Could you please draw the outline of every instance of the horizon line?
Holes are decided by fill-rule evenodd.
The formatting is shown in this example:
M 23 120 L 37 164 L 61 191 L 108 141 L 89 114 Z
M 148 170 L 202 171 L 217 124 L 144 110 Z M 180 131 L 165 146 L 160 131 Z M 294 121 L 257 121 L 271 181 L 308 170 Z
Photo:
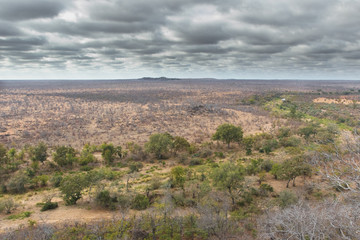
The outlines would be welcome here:
M 92 78 L 94 79 L 88 78 L 74 78 L 76 79 L 68 78 L 61 78 L 57 79 L 53 78 L 31 79 L 0 79 L 0 81 L 115 81 L 138 80 L 149 81 L 154 80 L 170 81 L 191 80 L 211 80 L 232 81 L 230 80 L 237 81 L 360 81 L 360 79 L 313 79 L 309 78 L 305 79 L 285 78 L 215 78 L 211 77 L 195 78 L 187 78 L 167 77 L 143 77 L 139 78 Z

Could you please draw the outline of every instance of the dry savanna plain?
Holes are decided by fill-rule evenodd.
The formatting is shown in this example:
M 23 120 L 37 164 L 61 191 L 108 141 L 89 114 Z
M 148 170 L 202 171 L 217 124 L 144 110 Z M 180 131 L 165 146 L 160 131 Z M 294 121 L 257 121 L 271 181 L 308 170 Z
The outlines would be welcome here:
M 360 138 L 357 130 L 360 126 L 360 81 L 326 81 L 238 80 L 145 78 L 136 80 L 30 81 L 0 81 L 0 239 L 360 239 L 359 205 L 360 193 Z

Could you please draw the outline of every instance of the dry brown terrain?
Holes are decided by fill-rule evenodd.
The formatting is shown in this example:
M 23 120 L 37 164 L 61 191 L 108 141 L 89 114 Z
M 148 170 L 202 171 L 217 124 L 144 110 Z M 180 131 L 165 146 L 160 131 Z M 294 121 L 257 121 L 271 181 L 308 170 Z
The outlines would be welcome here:
M 351 81 L 262 81 L 204 80 L 170 80 L 72 81 L 0 81 L 0 144 L 18 149 L 27 144 L 34 145 L 41 141 L 50 147 L 48 161 L 38 166 L 39 170 L 37 175 L 44 174 L 51 176 L 55 172 L 50 166 L 56 166 L 52 158 L 54 147 L 60 145 L 70 145 L 79 150 L 87 143 L 98 145 L 104 142 L 110 142 L 125 148 L 125 144 L 132 141 L 142 146 L 153 133 L 168 132 L 172 135 L 184 137 L 201 149 L 209 151 L 212 157 L 202 156 L 200 167 L 189 165 L 190 160 L 198 159 L 198 155 L 186 155 L 187 162 L 181 161 L 180 155 L 175 155 L 164 161 L 148 158 L 139 172 L 129 172 L 129 164 L 135 159 L 119 159 L 118 163 L 108 166 L 98 151 L 93 154 L 97 160 L 90 166 L 95 168 L 108 167 L 109 171 L 119 173 L 119 178 L 104 180 L 95 187 L 99 190 L 103 185 L 112 193 L 134 195 L 138 193 L 145 194 L 147 188 L 153 180 L 163 183 L 168 181 L 174 166 L 181 166 L 189 170 L 189 180 L 193 173 L 198 176 L 206 170 L 208 175 L 212 170 L 211 160 L 217 163 L 235 161 L 243 161 L 244 166 L 250 166 L 252 159 L 262 159 L 281 164 L 298 154 L 294 146 L 289 148 L 279 147 L 269 154 L 257 148 L 247 160 L 244 146 L 236 144 L 229 149 L 218 142 L 207 143 L 218 126 L 226 122 L 241 126 L 246 135 L 264 132 L 276 139 L 280 127 L 290 127 L 294 136 L 306 120 L 285 117 L 288 110 L 281 109 L 274 100 L 270 106 L 284 111 L 277 115 L 266 107 L 276 96 L 281 103 L 283 97 L 291 96 L 293 102 L 298 101 L 298 111 L 306 111 L 319 118 L 326 117 L 319 114 L 328 111 L 346 117 L 351 116 L 357 120 L 357 108 L 350 105 L 358 100 L 359 82 Z M 48 223 L 58 225 L 77 222 L 87 222 L 121 217 L 122 211 L 111 211 L 99 206 L 94 199 L 96 193 L 95 188 L 86 188 L 83 192 L 83 197 L 73 206 L 67 206 L 62 198 L 63 193 L 48 182 L 43 186 L 35 185 L 20 194 L 3 193 L 1 197 L 11 197 L 18 206 L 11 214 L 31 212 L 31 216 L 23 219 L 10 220 L 4 212 L 0 214 L 0 234 L 15 229 L 29 226 L 32 220 L 37 225 Z M 261 181 L 272 187 L 274 192 L 263 198 L 258 197 L 257 207 L 261 210 L 276 201 L 280 193 L 289 190 L 299 196 L 316 199 L 327 195 L 328 187 L 321 175 L 303 176 L 296 178 L 296 186 L 286 187 L 287 180 L 274 178 L 271 172 L 246 175 L 244 182 L 246 188 L 259 189 L 260 174 L 264 174 Z M 47 195 L 51 195 L 59 207 L 51 211 L 41 212 L 39 203 L 44 203 Z M 76 164 L 70 168 L 59 168 L 66 176 L 87 170 Z M 15 175 L 33 166 L 27 154 Z M 179 205 L 174 214 L 185 215 L 193 208 Z M 151 193 L 154 199 L 160 196 L 165 196 L 165 186 Z M 145 212 L 127 209 L 127 216 L 139 216 Z M 192 182 L 184 191 L 184 195 L 191 198 Z M 303 145 L 310 140 L 297 135 L 298 144 Z M 214 153 L 225 153 L 224 157 L 219 157 Z M 311 104 L 319 104 L 309 109 L 305 108 Z M 315 192 L 307 193 L 313 186 Z M 345 119 L 341 123 L 351 124 Z M 177 195 L 175 187 L 172 194 Z M 354 94 L 344 94 L 348 91 Z
M 224 122 L 244 125 L 247 133 L 252 133 L 264 130 L 270 130 L 272 121 L 265 115 L 260 113 L 243 111 L 233 104 L 244 95 L 240 88 L 236 91 L 200 89 L 184 89 L 184 85 L 154 83 L 145 85 L 141 82 L 123 84 L 119 82 L 115 87 L 107 89 L 101 88 L 69 89 L 3 89 L 1 96 L 1 127 L 0 140 L 8 145 L 13 143 L 17 146 L 38 141 L 44 141 L 51 145 L 71 144 L 76 147 L 80 147 L 87 142 L 98 144 L 105 142 L 112 142 L 116 144 L 123 144 L 130 141 L 141 143 L 145 142 L 152 133 L 161 132 L 169 132 L 170 134 L 183 136 L 194 142 L 201 142 L 208 139 L 217 126 Z
M 246 134 L 271 130 L 274 125 L 274 119 L 270 118 L 267 113 L 253 106 L 244 106 L 240 104 L 241 100 L 254 93 L 270 91 L 287 91 L 292 90 L 315 91 L 320 87 L 325 90 L 332 90 L 355 86 L 357 82 L 317 81 L 261 81 L 177 80 L 169 81 L 124 80 L 120 81 L 0 81 L 0 120 L 0 141 L 5 144 L 20 147 L 27 143 L 35 143 L 39 141 L 44 141 L 50 145 L 70 144 L 76 147 L 81 147 L 85 143 L 99 144 L 103 142 L 112 142 L 116 144 L 123 144 L 130 141 L 144 143 L 152 133 L 164 132 L 185 137 L 191 141 L 199 143 L 208 140 L 218 125 L 227 122 L 243 126 Z
M 359 102 L 355 100 L 351 100 L 344 97 L 344 98 L 335 99 L 327 98 L 320 97 L 313 100 L 313 102 L 318 103 L 325 103 L 329 104 L 333 103 L 338 104 L 343 104 L 347 105 L 354 104 L 360 104 L 360 102 Z

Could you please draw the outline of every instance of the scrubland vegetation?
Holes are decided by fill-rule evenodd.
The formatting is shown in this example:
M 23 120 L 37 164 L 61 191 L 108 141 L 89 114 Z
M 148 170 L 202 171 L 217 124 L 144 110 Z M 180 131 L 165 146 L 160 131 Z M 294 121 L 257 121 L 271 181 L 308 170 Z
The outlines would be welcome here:
M 348 83 L 344 89 L 338 90 L 330 84 L 321 89 L 313 82 L 304 85 L 302 89 L 298 86 L 287 85 L 288 89 L 266 91 L 251 89 L 235 91 L 233 87 L 215 89 L 216 81 L 210 95 L 215 96 L 217 91 L 219 102 L 209 105 L 213 98 L 200 94 L 200 99 L 191 97 L 194 103 L 185 117 L 189 121 L 169 128 L 165 127 L 150 133 L 138 142 L 126 139 L 127 135 L 114 118 L 110 131 L 119 136 L 113 141 L 88 141 L 81 145 L 76 139 L 65 144 L 54 144 L 54 138 L 36 139 L 32 141 L 25 137 L 26 144 L 4 141 L 0 146 L 0 239 L 304 239 L 360 239 L 360 162 L 359 107 L 360 85 L 356 82 Z M 211 117 L 218 118 L 201 138 L 193 134 L 196 121 L 204 122 Z M 260 121 L 249 122 L 238 119 L 244 111 L 252 115 L 247 120 L 265 118 L 271 127 L 256 126 Z M 70 91 L 68 98 L 77 101 L 89 97 L 88 92 L 77 90 Z M 120 99 L 110 94 L 107 98 L 90 99 L 99 105 Z M 141 102 L 148 107 L 158 101 L 169 105 L 169 96 Z M 351 103 L 345 104 L 340 100 L 334 103 L 319 101 L 319 97 L 326 99 L 350 99 Z M 52 90 L 38 93 L 52 96 L 61 94 Z M 103 130 L 109 125 L 108 115 L 104 115 Z M 183 96 L 193 96 L 194 91 L 182 91 Z M 159 113 L 152 109 L 154 115 L 166 115 L 166 111 Z M 4 96 L 15 92 L 11 90 L 1 92 Z M 186 102 L 178 109 L 190 109 Z M 65 121 L 70 130 L 77 127 Z M 228 119 L 220 118 L 223 112 Z M 200 93 L 205 89 L 197 88 Z M 111 116 L 121 115 L 114 112 Z

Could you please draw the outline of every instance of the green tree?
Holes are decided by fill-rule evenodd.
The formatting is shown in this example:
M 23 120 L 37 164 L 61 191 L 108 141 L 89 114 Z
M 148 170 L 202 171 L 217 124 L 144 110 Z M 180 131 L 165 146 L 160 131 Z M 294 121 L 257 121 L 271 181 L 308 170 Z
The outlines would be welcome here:
M 39 187 L 43 187 L 46 186 L 49 179 L 49 176 L 47 175 L 40 175 L 36 176 L 36 177 L 32 179 L 32 181 L 35 185 L 39 185 Z
M 54 161 L 60 166 L 67 166 L 71 165 L 75 162 L 77 161 L 75 149 L 69 146 L 70 147 L 64 146 L 60 146 L 58 147 L 57 147 L 53 156 Z
M 247 174 L 252 175 L 254 175 L 258 173 L 263 169 L 261 169 L 262 163 L 265 161 L 262 159 L 251 159 L 250 163 L 246 166 L 246 170 Z
M 295 186 L 295 181 L 296 177 L 301 176 L 310 176 L 312 171 L 311 166 L 303 161 L 300 157 L 294 159 L 288 160 L 281 164 L 278 177 L 281 179 L 286 180 L 288 181 L 286 186 L 288 189 L 290 181 L 293 181 L 293 186 Z
M 180 166 L 178 166 L 171 169 L 170 178 L 173 184 L 182 188 L 183 190 L 184 188 L 184 184 L 186 180 L 186 172 L 184 168 Z
M 38 145 L 31 150 L 31 160 L 34 161 L 40 161 L 42 163 L 46 160 L 48 156 L 47 151 L 47 145 L 45 143 L 41 142 Z
M 212 138 L 214 140 L 220 140 L 227 144 L 228 146 L 229 149 L 230 147 L 230 143 L 232 142 L 236 142 L 240 143 L 242 139 L 243 135 L 243 132 L 241 126 L 237 127 L 231 124 L 226 123 L 219 126 L 218 127 L 215 133 Z
M 8 161 L 7 150 L 1 143 L 0 145 L 0 164 L 6 164 Z
M 212 173 L 211 176 L 213 180 L 213 184 L 221 189 L 223 189 L 227 190 L 232 200 L 233 206 L 235 203 L 236 196 L 238 196 L 243 187 L 243 184 L 245 172 L 244 166 L 235 164 L 232 162 L 227 162 L 225 163 L 220 164 L 219 168 L 215 168 Z
M 84 166 L 88 164 L 96 161 L 96 159 L 93 154 L 90 145 L 86 144 L 85 146 L 84 144 L 83 150 L 81 152 L 79 160 L 80 165 Z
M 55 172 L 52 176 L 50 180 L 51 184 L 54 186 L 52 187 L 59 187 L 63 178 L 62 173 L 58 172 Z
M 63 178 L 60 185 L 60 189 L 63 195 L 64 202 L 68 205 L 75 205 L 78 200 L 82 197 L 82 192 L 85 188 L 89 186 L 90 182 L 89 184 L 88 178 L 85 175 L 81 174 L 75 174 L 73 175 L 69 175 Z
M 131 208 L 138 210 L 143 210 L 147 208 L 150 204 L 149 200 L 145 195 L 141 194 L 137 194 L 134 199 L 131 205 Z
M 98 191 L 96 194 L 95 200 L 98 205 L 104 208 L 110 209 L 111 210 L 115 210 L 116 207 L 115 203 L 117 202 L 117 198 L 112 196 L 111 195 L 109 190 L 100 190 L 102 191 Z
M 117 146 L 115 149 L 116 153 L 120 159 L 121 158 L 123 157 L 122 147 L 121 146 Z
M 268 154 L 272 151 L 278 147 L 278 143 L 276 139 L 269 139 L 271 140 L 266 140 L 263 146 L 263 149 L 266 154 Z
M 303 136 L 307 140 L 312 136 L 317 134 L 318 133 L 319 125 L 315 123 L 312 123 L 300 129 L 299 130 L 299 134 Z
M 137 144 L 133 142 L 127 142 L 126 145 L 126 147 L 130 152 L 131 153 L 135 154 L 141 151 L 142 147 Z
M 270 172 L 274 177 L 277 180 L 279 176 L 281 173 L 281 168 L 282 168 L 281 164 L 277 163 L 274 163 L 272 166 L 272 168 Z
M 247 136 L 249 137 L 244 137 L 242 141 L 242 142 L 244 146 L 246 151 L 246 155 L 250 155 L 252 154 L 252 150 L 253 146 L 255 140 L 253 136 Z
M 189 149 L 190 147 L 190 143 L 184 138 L 179 136 L 175 136 L 173 140 L 172 146 L 172 150 L 173 148 L 175 154 L 180 151 L 184 151 Z
M 162 159 L 164 156 L 164 155 L 168 153 L 170 148 L 171 148 L 173 141 L 173 137 L 168 133 L 157 133 L 151 135 L 148 142 L 145 144 L 145 148 L 147 152 L 154 153 L 155 155 L 158 159 Z
M 9 192 L 16 193 L 22 193 L 26 191 L 25 185 L 29 182 L 29 180 L 25 173 L 18 173 L 18 174 L 11 177 L 8 182 L 6 186 L 6 188 Z
M 296 105 L 291 105 L 290 108 L 290 115 L 293 119 L 294 118 L 296 117 L 296 113 L 297 107 Z
M 12 148 L 8 151 L 7 156 L 8 154 L 8 159 L 12 162 L 14 162 L 16 157 L 16 149 L 14 148 Z
M 115 155 L 117 152 L 115 147 L 111 144 L 103 143 L 101 146 L 102 152 L 102 156 L 105 161 L 107 164 L 111 164 L 114 160 L 115 159 Z

